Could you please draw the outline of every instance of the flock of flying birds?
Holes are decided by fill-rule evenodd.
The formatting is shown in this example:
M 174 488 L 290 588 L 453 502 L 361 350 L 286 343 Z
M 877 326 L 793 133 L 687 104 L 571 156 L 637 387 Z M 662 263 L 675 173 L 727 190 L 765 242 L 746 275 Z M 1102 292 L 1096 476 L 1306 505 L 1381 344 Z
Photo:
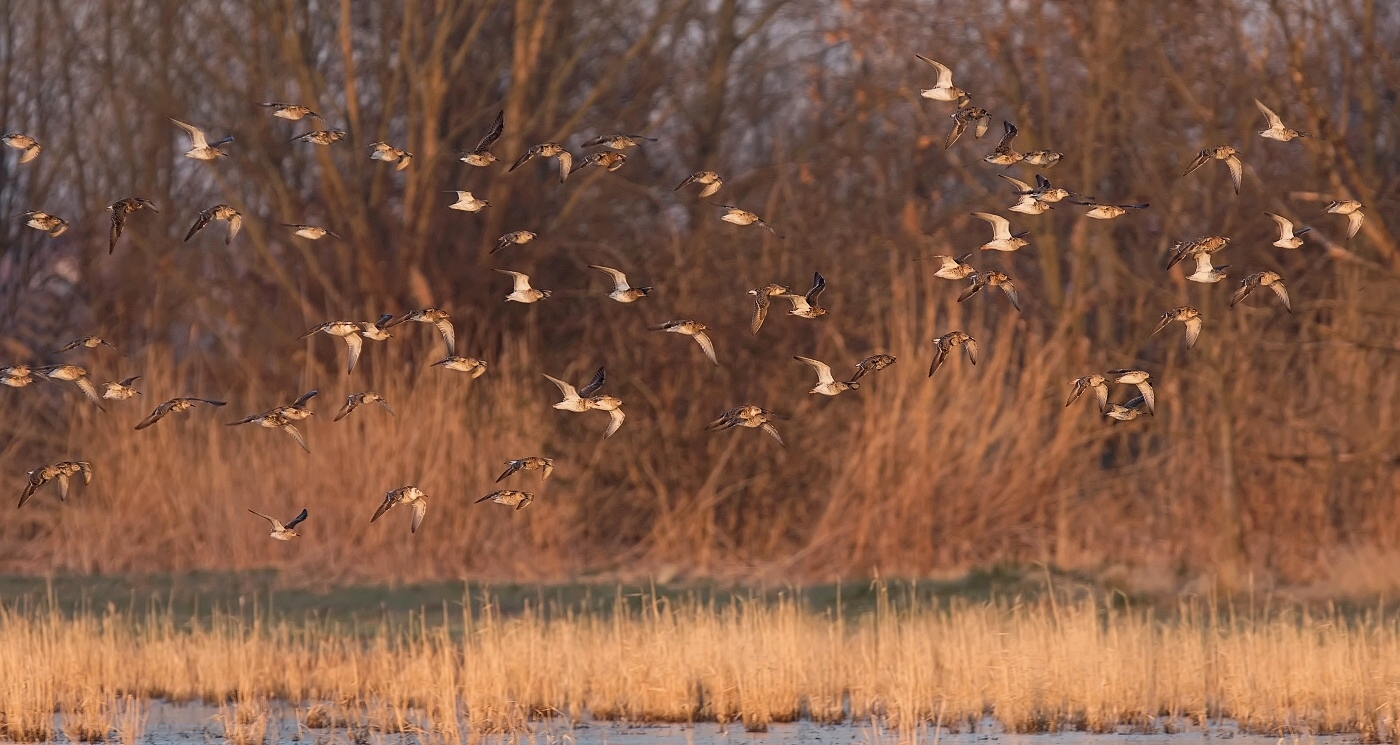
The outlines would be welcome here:
M 477 378 L 486 372 L 487 362 L 458 354 L 451 316 L 439 308 L 420 308 L 399 315 L 385 314 L 373 322 L 330 320 L 309 330 L 301 338 L 321 333 L 341 339 L 347 347 L 347 374 L 354 369 L 366 340 L 386 341 L 396 326 L 410 321 L 433 324 L 441 335 L 447 355 L 433 364 Z M 1125 422 L 1155 411 L 1155 397 L 1147 370 L 1117 369 L 1074 379 L 1066 408 L 1092 388 L 1103 416 Z M 1150 205 L 1105 201 L 1055 186 L 1038 173 L 1034 185 L 1000 173 L 1019 198 L 1009 211 L 1038 216 L 1062 200 L 1088 207 L 1085 217 L 1107 221 Z M 133 386 L 140 375 L 102 384 L 100 394 L 86 369 L 75 364 L 21 365 L 0 368 L 0 383 L 17 389 L 43 378 L 72 382 L 101 409 L 103 400 L 123 401 L 140 394 Z M 921 98 L 957 104 L 944 148 L 952 147 L 971 125 L 978 140 L 988 131 L 992 116 L 952 83 L 952 69 L 923 55 L 915 55 L 939 72 L 935 86 L 920 91 Z M 607 380 L 602 367 L 582 388 L 545 373 L 563 397 L 553 408 L 571 412 L 602 411 L 610 416 L 604 438 L 616 433 L 626 420 L 621 399 L 599 392 Z M 967 256 L 933 256 L 936 277 L 969 283 L 957 299 L 961 303 L 987 287 L 1000 289 L 1019 313 L 1019 293 L 1008 274 L 971 265 Z M 755 302 L 750 329 L 757 335 L 775 298 L 790 302 L 789 315 L 815 320 L 828 312 L 817 303 L 826 283 L 818 271 L 809 290 L 799 294 L 777 283 L 748 290 Z M 799 355 L 794 359 L 813 368 L 818 380 L 809 393 L 831 396 L 860 388 L 860 378 L 896 363 L 893 355 L 877 353 L 859 361 L 849 379 L 840 381 L 826 362 Z M 1227 237 L 1211 236 L 1173 244 L 1167 268 L 1190 258 L 1196 263 L 1190 281 L 1215 284 L 1227 276 L 1211 258 L 1230 243 Z M 626 164 L 628 150 L 656 139 L 634 134 L 610 134 L 583 143 L 587 152 L 576 168 L 595 166 L 614 172 Z M 286 432 L 305 450 L 310 450 L 295 424 L 313 415 L 308 403 L 319 392 L 313 389 L 289 404 L 243 417 L 229 425 L 253 424 Z M 327 128 L 321 115 L 298 103 L 259 103 L 278 118 L 293 121 L 308 119 L 318 126 L 290 140 L 327 147 L 348 137 L 344 130 Z M 30 470 L 19 507 L 48 481 L 57 481 L 60 500 L 66 499 L 71 479 L 79 474 L 89 484 L 94 471 L 87 461 L 66 461 Z M 1064 154 L 1046 149 L 1022 153 L 1012 147 L 1018 130 L 1006 121 L 1002 138 L 984 162 L 1007 167 L 1020 163 L 1050 169 Z M 706 429 L 758 428 L 783 444 L 773 411 L 748 403 L 723 412 Z M 411 531 L 416 532 L 426 512 L 428 498 L 420 488 L 409 484 L 387 492 L 370 522 L 397 505 L 412 507 Z M 1029 245 L 1025 232 L 1012 232 L 1008 218 L 987 211 L 973 214 L 990 225 L 993 237 L 979 249 L 1012 252 Z M 224 244 L 230 244 L 241 228 L 243 215 L 229 204 L 217 204 L 201 211 L 184 239 L 188 241 L 215 220 L 225 222 Z M 561 184 L 576 170 L 572 152 L 557 142 L 534 144 L 509 167 L 511 172 L 535 158 L 556 160 Z M 930 378 L 959 346 L 975 366 L 978 342 L 963 330 L 952 330 L 935 339 Z M 1238 195 L 1244 168 L 1235 147 L 1224 145 L 1201 150 L 1183 173 L 1183 178 L 1213 160 L 1224 161 Z M 189 136 L 188 158 L 210 162 L 226 156 L 230 136 L 211 142 L 200 128 L 172 119 Z M 1248 274 L 1229 300 L 1232 307 L 1260 287 L 1268 287 L 1291 313 L 1291 302 L 1281 277 L 1270 270 Z M 719 364 L 707 326 L 693 319 L 676 319 L 648 328 L 691 337 L 711 363 Z M 129 215 L 156 206 L 144 197 L 126 197 L 110 204 L 109 254 L 114 251 Z M 134 428 L 140 430 L 200 405 L 223 407 L 226 402 L 198 397 L 177 397 L 160 404 Z M 1153 335 L 1175 322 L 1183 323 L 1187 350 L 1197 341 L 1204 321 L 1196 307 L 1180 306 L 1163 313 Z M 460 154 L 461 162 L 486 169 L 499 160 L 491 151 L 505 127 L 503 111 L 474 150 Z M 653 288 L 632 286 L 625 273 L 609 266 L 589 265 L 608 276 L 614 286 L 607 296 L 618 303 L 632 303 L 647 297 Z M 512 290 L 505 300 L 527 304 L 550 298 L 551 291 L 533 287 L 527 273 L 496 269 L 512 278 Z M 1288 128 L 1271 109 L 1254 100 L 1269 125 L 1259 136 L 1284 143 L 1311 135 Z M 496 483 L 522 471 L 537 471 L 546 480 L 555 468 L 551 457 L 530 456 L 511 460 Z M 392 163 L 397 171 L 410 167 L 414 154 L 387 142 L 368 144 L 371 159 Z M 1365 220 L 1361 203 L 1344 198 L 1329 204 L 1323 213 L 1347 217 L 1349 240 Z M 1307 230 L 1276 214 L 1264 213 L 1278 225 L 1279 237 L 1272 245 L 1285 249 L 1298 249 Z M 699 185 L 698 198 L 708 198 L 723 188 L 722 176 L 704 169 L 685 178 L 674 190 Z M 718 203 L 723 221 L 740 226 L 759 225 L 782 239 L 776 230 L 754 212 Z M 377 404 L 392 415 L 390 404 L 374 391 L 351 393 L 332 421 L 340 421 L 362 405 Z M 34 162 L 43 148 L 33 136 L 11 132 L 0 141 L 20 151 L 19 164 Z M 69 222 L 37 209 L 25 214 L 27 225 L 56 237 L 68 230 Z M 286 541 L 298 536 L 295 527 L 308 517 L 305 508 L 289 522 L 249 509 L 271 524 L 271 538 Z M 535 498 L 531 492 L 505 488 L 478 498 L 522 509 Z M 491 204 L 468 191 L 455 191 L 454 211 L 479 212 Z M 501 236 L 491 253 L 528 244 L 537 234 L 518 229 Z M 336 235 L 322 226 L 283 223 L 298 237 L 313 240 Z M 1135 385 L 1138 395 L 1124 404 L 1109 402 L 1109 384 Z M 97 336 L 84 336 L 65 345 L 58 352 L 114 346 Z

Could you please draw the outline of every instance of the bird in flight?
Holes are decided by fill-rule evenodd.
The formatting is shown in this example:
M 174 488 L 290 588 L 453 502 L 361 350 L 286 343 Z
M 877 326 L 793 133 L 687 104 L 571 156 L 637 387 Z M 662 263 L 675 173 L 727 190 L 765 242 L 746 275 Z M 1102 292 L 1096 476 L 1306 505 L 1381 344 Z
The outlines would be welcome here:
M 415 486 L 409 485 L 394 489 L 386 493 L 383 501 L 374 514 L 370 522 L 375 522 L 388 510 L 398 505 L 412 506 L 413 514 L 411 525 L 411 533 L 415 533 L 422 521 L 427 509 L 427 497 L 423 491 Z
M 1229 170 L 1236 195 L 1240 193 L 1242 182 L 1242 163 L 1238 156 L 1236 149 L 1228 145 L 1202 149 L 1182 174 L 1183 178 L 1213 159 L 1224 161 Z
M 856 382 L 869 373 L 882 370 L 892 365 L 896 362 L 896 358 L 892 355 L 886 354 L 874 354 L 863 359 L 856 364 L 856 372 L 851 378 L 849 382 Z
M 993 152 L 982 159 L 986 162 L 996 165 L 1010 166 L 1023 160 L 1025 156 L 1013 149 L 1012 142 L 1018 134 L 1018 129 L 1008 121 L 1004 121 L 1004 134 Z
M 603 147 L 615 150 L 623 150 L 633 147 L 640 147 L 643 142 L 656 142 L 657 138 L 634 134 L 611 134 L 598 137 L 583 143 L 583 147 Z
M 1293 222 L 1277 214 L 1265 212 L 1278 226 L 1280 233 L 1279 238 L 1272 243 L 1273 246 L 1286 249 L 1297 249 L 1305 242 L 1299 237 L 1312 229 L 1308 227 L 1295 228 Z
M 125 378 L 118 382 L 108 382 L 104 384 L 104 391 L 101 398 L 120 401 L 129 399 L 142 393 L 133 387 L 133 383 L 142 376 L 138 375 Z
M 774 413 L 756 405 L 746 404 L 731 409 L 721 414 L 718 418 L 706 425 L 707 430 L 713 432 L 722 431 L 736 427 L 753 428 L 759 428 L 777 441 L 779 445 L 785 447 L 785 443 L 773 422 L 778 418 Z
M 702 198 L 708 197 L 718 192 L 724 183 L 720 174 L 712 170 L 703 170 L 693 173 L 680 183 L 673 191 L 677 191 L 692 183 L 702 184 L 702 188 L 697 195 Z
M 308 512 L 304 507 L 299 514 L 291 520 L 284 524 L 273 517 L 248 508 L 249 512 L 268 521 L 271 525 L 270 538 L 282 541 L 288 541 L 301 535 L 293 529 L 308 517 Z
M 85 368 L 75 365 L 65 364 L 37 367 L 35 371 L 51 379 L 73 382 L 89 399 L 97 405 L 99 409 L 105 411 L 101 404 L 101 399 L 92 383 L 88 377 L 88 372 Z
M 589 267 L 603 272 L 609 275 L 614 284 L 612 291 L 608 292 L 608 297 L 620 303 L 631 303 L 646 296 L 652 291 L 653 287 L 631 287 L 625 274 L 619 270 L 600 265 L 589 265 Z
M 933 340 L 935 347 L 935 354 L 928 372 L 928 378 L 932 376 L 943 364 L 952 350 L 962 345 L 970 363 L 976 366 L 977 345 L 974 338 L 962 331 L 952 331 Z
M 774 228 L 754 213 L 731 205 L 718 205 L 727 212 L 719 218 L 723 221 L 740 226 L 757 224 L 765 228 L 776 237 L 783 238 Z
M 337 238 L 341 237 L 340 236 L 326 228 L 318 226 L 303 224 L 294 224 L 282 223 L 282 226 L 291 229 L 294 235 L 311 240 L 318 240 L 328 235 Z
M 502 109 L 498 114 L 491 128 L 478 144 L 473 151 L 461 153 L 460 160 L 470 165 L 478 167 L 486 167 L 497 161 L 496 156 L 489 151 L 504 132 L 504 113 Z
M 961 106 L 963 101 L 969 100 L 968 94 L 952 84 L 952 69 L 943 64 L 922 55 L 916 54 L 916 57 L 934 67 L 938 73 L 937 81 L 932 88 L 920 90 L 920 96 L 927 99 L 941 101 L 959 101 Z
M 1024 238 L 1029 232 L 1024 231 L 1013 234 L 1010 230 L 1010 224 L 1007 219 L 995 214 L 983 212 L 973 212 L 971 215 L 987 222 L 992 226 L 993 232 L 992 240 L 980 246 L 980 250 L 1015 251 L 1030 244 Z
M 1196 344 L 1202 329 L 1203 320 L 1199 310 L 1190 306 L 1180 306 L 1170 309 L 1162 314 L 1157 325 L 1151 335 L 1155 335 L 1163 330 L 1170 324 L 1174 322 L 1181 322 L 1185 328 L 1185 348 L 1189 350 Z
M 506 296 L 504 300 L 529 304 L 551 297 L 552 291 L 533 288 L 530 283 L 530 277 L 524 273 L 507 270 L 497 269 L 493 271 L 512 276 L 514 281 L 512 292 Z
M 823 362 L 803 356 L 794 356 L 794 359 L 812 367 L 817 374 L 818 378 L 817 384 L 809 390 L 809 394 L 818 394 L 828 396 L 834 396 L 848 390 L 855 390 L 859 388 L 859 383 L 852 381 L 843 382 L 834 380 L 830 366 Z
M 327 146 L 344 139 L 347 135 L 346 131 L 338 129 L 317 129 L 293 137 L 289 142 L 299 142 Z
M 502 235 L 495 246 L 488 254 L 493 254 L 511 245 L 524 245 L 534 240 L 538 234 L 528 230 L 517 230 Z
M 332 420 L 334 422 L 343 419 L 360 406 L 371 403 L 377 403 L 392 415 L 396 415 L 384 398 L 378 393 L 371 391 L 362 392 L 349 394 L 345 403 Z
M 109 235 L 109 255 L 113 253 L 116 244 L 123 232 L 127 216 L 132 213 L 145 208 L 158 213 L 153 203 L 148 199 L 141 197 L 127 197 L 110 204 L 106 209 L 112 213 L 111 224 Z
M 444 359 L 434 362 L 429 366 L 441 366 L 447 369 L 467 373 L 472 380 L 481 377 L 487 371 L 487 363 L 477 358 L 450 355 Z
M 1018 292 L 1009 276 L 1003 273 L 992 270 L 977 272 L 970 275 L 970 285 L 957 297 L 957 302 L 963 302 L 987 286 L 1000 288 L 1006 295 L 1015 309 L 1019 312 L 1021 311 Z
M 507 469 L 496 480 L 496 484 L 518 472 L 524 470 L 529 471 L 538 469 L 541 473 L 541 481 L 547 480 L 554 470 L 554 459 L 538 456 L 528 456 L 528 457 L 506 461 Z
M 32 161 L 40 154 L 42 147 L 38 141 L 31 136 L 21 133 L 9 133 L 0 138 L 1 142 L 22 152 L 18 161 L 21 165 Z
M 1297 138 L 1311 138 L 1310 134 L 1286 127 L 1278 115 L 1257 99 L 1254 100 L 1255 105 L 1265 117 L 1269 125 L 1267 129 L 1258 133 L 1261 137 L 1283 142 L 1287 142 Z
M 815 272 L 812 286 L 805 295 L 800 295 L 788 293 L 778 296 L 790 301 L 794 307 L 787 314 L 803 318 L 814 319 L 826 314 L 827 310 L 817 305 L 817 298 L 823 291 L 826 285 L 825 279 L 819 272 Z
M 191 148 L 182 155 L 186 157 L 198 160 L 214 160 L 221 157 L 225 157 L 229 154 L 218 146 L 234 141 L 233 136 L 227 136 L 212 143 L 208 142 L 204 132 L 198 128 L 184 122 L 171 118 L 170 120 L 182 129 L 189 135 L 191 142 Z
M 23 213 L 26 220 L 26 226 L 46 232 L 52 239 L 61 235 L 69 228 L 69 221 L 43 211 L 36 210 Z
M 226 406 L 226 402 L 192 397 L 178 397 L 166 401 L 161 404 L 149 415 L 135 426 L 134 430 L 140 430 L 151 426 L 169 414 L 187 411 L 200 403 L 218 407 Z
M 202 211 L 193 225 L 185 236 L 184 241 L 188 242 L 194 235 L 205 227 L 213 220 L 219 220 L 226 221 L 227 225 L 225 244 L 228 245 L 239 232 L 242 225 L 242 214 L 227 204 L 219 204 Z
M 534 500 L 534 494 L 526 492 L 513 490 L 499 490 L 490 493 L 476 500 L 475 503 L 489 501 L 509 506 L 513 506 L 517 511 L 525 507 Z
M 1364 221 L 1363 205 L 1359 201 L 1347 199 L 1332 202 L 1324 209 L 1324 214 L 1334 214 L 1345 215 L 1348 219 L 1347 239 L 1349 240 L 1355 236 Z
M 88 349 L 94 349 L 105 346 L 120 354 L 116 346 L 105 340 L 99 337 L 88 335 L 74 339 L 56 350 L 56 353 L 62 353 L 74 350 L 80 347 Z
M 1102 413 L 1108 404 L 1108 394 L 1107 379 L 1103 374 L 1093 373 L 1075 379 L 1071 384 L 1073 388 L 1065 404 L 1066 408 L 1080 398 L 1085 391 L 1092 389 L 1095 393 L 1099 409 Z
M 789 291 L 788 287 L 776 284 L 769 284 L 762 287 L 751 289 L 747 293 L 754 297 L 755 307 L 750 326 L 752 333 L 757 334 L 765 320 L 771 304 L 771 298 L 785 296 Z
M 92 468 L 90 463 L 85 461 L 64 461 L 28 471 L 28 483 L 16 507 L 22 507 L 40 487 L 52 480 L 57 479 L 60 501 L 65 501 L 69 490 L 71 476 L 81 473 L 86 486 L 91 483 L 92 477 Z
M 1134 369 L 1116 369 L 1108 371 L 1108 382 L 1136 386 L 1142 399 L 1142 410 L 1151 415 L 1155 415 L 1155 396 L 1153 388 L 1148 382 L 1150 375 L 1146 371 Z
M 281 102 L 263 102 L 258 105 L 272 110 L 272 116 L 292 121 L 298 121 L 306 117 L 319 121 L 325 121 L 322 117 L 305 105 Z
M 554 158 L 558 159 L 559 179 L 561 184 L 565 182 L 572 169 L 572 154 L 560 144 L 553 142 L 546 142 L 530 147 L 507 171 L 513 171 L 535 157 Z
M 457 201 L 450 205 L 448 209 L 470 212 L 478 212 L 490 206 L 489 200 L 475 198 L 471 191 L 451 190 L 445 193 L 451 193 L 456 195 Z
M 455 329 L 449 313 L 440 309 L 430 307 L 410 311 L 403 316 L 388 322 L 387 326 L 391 327 L 406 322 L 430 323 L 434 325 L 442 337 L 446 348 L 446 353 L 449 357 L 455 354 Z
M 1230 306 L 1233 307 L 1259 287 L 1267 287 L 1273 291 L 1291 314 L 1291 302 L 1287 291 L 1279 274 L 1271 271 L 1262 271 L 1253 273 L 1245 277 L 1240 286 L 1232 295 L 1230 301 Z
M 975 122 L 974 137 L 979 139 L 985 135 L 989 128 L 991 118 L 989 112 L 984 108 L 967 105 L 957 109 L 951 116 L 953 124 L 944 142 L 944 148 L 947 149 L 957 142 L 969 125 Z
M 251 423 L 257 424 L 264 428 L 275 429 L 280 429 L 292 437 L 305 452 L 309 453 L 310 449 L 302 435 L 289 418 L 277 410 L 270 411 L 249 415 L 237 421 L 229 422 L 227 426 L 234 426 Z
M 717 359 L 713 344 L 710 338 L 705 332 L 709 329 L 706 325 L 693 320 L 685 319 L 679 319 L 647 327 L 649 330 L 669 332 L 689 336 L 694 339 L 704 354 L 713 364 L 718 365 Z
M 409 166 L 414 157 L 412 153 L 382 141 L 371 143 L 368 147 L 374 151 L 369 155 L 371 159 L 395 164 L 395 171 L 402 171 Z

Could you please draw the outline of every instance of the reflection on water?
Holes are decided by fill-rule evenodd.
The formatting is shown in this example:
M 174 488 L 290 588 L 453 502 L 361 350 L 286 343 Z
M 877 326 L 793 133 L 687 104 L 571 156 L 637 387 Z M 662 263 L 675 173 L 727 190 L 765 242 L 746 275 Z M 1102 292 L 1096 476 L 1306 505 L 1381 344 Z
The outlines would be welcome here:
M 1231 724 L 1213 724 L 1207 732 L 1194 727 L 1172 734 L 1130 732 L 1126 727 L 1115 733 L 1007 734 L 989 718 L 972 733 L 937 732 L 930 726 L 906 733 L 867 722 L 833 725 L 804 722 L 769 725 L 767 732 L 746 732 L 740 723 L 630 724 L 615 722 L 570 722 L 563 718 L 531 721 L 529 731 L 469 737 L 463 726 L 462 742 L 525 743 L 532 745 L 705 745 L 727 743 L 748 743 L 844 745 L 895 745 L 902 742 L 935 743 L 939 745 L 1180 745 L 1202 741 L 1229 740 L 1231 745 L 1338 745 L 1355 742 L 1355 737 L 1338 736 L 1239 734 Z M 411 725 L 400 732 L 386 732 L 377 727 L 341 722 L 332 727 L 310 728 L 305 723 L 305 708 L 271 703 L 264 732 L 264 743 L 313 743 L 317 745 L 430 745 L 453 741 L 442 733 L 420 730 Z M 225 740 L 238 745 L 257 745 L 257 741 L 242 741 L 225 737 L 225 717 L 230 710 L 208 705 L 153 702 L 140 744 L 157 745 Z

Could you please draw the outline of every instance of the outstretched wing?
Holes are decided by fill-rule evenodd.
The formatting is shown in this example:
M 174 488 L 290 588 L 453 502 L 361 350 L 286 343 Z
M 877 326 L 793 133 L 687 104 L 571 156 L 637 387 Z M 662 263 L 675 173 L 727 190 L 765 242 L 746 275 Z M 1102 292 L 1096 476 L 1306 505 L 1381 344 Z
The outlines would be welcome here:
M 542 375 L 558 387 L 565 400 L 575 400 L 581 397 L 573 385 L 562 380 L 553 377 L 547 374 Z
M 345 336 L 341 337 L 346 343 L 348 352 L 347 357 L 347 374 L 352 372 L 361 354 L 363 346 L 363 338 L 358 334 L 353 333 Z
M 625 419 L 625 414 L 621 408 L 609 409 L 610 422 L 605 432 L 604 437 L 606 439 L 616 432 L 622 425 Z
M 433 322 L 442 336 L 446 345 L 447 355 L 451 356 L 455 355 L 455 330 L 453 325 L 449 319 L 445 318 L 441 318 Z
M 17 505 L 17 508 L 22 506 L 35 493 L 38 488 L 44 484 L 46 480 L 43 476 L 43 468 L 30 471 L 28 483 L 22 494 Z
M 565 182 L 572 169 L 572 155 L 566 150 L 559 152 L 557 157 L 559 166 L 560 180 L 561 184 Z
M 607 273 L 613 281 L 615 290 L 625 290 L 629 288 L 626 276 L 623 272 L 609 267 L 598 265 L 589 265 L 589 267 Z
M 488 151 L 501 136 L 504 130 L 504 112 L 502 109 L 498 114 L 491 128 L 478 144 L 474 152 L 479 153 L 484 153 Z
M 1236 194 L 1240 194 L 1242 183 L 1242 161 L 1236 156 L 1232 155 L 1226 159 L 1226 164 L 1229 170 Z
M 290 521 L 284 525 L 284 528 L 291 529 L 307 519 L 308 515 L 307 509 L 303 508 L 303 510 L 295 517 Z
M 1284 126 L 1279 116 L 1257 99 L 1254 99 L 1254 103 L 1259 110 L 1266 118 L 1270 129 L 1281 128 Z
M 105 411 L 101 403 L 102 399 L 91 382 L 85 377 L 81 377 L 73 381 L 86 396 L 97 405 L 99 409 Z
M 358 407 L 360 400 L 356 395 L 352 394 L 346 398 L 348 399 L 336 415 L 332 419 L 333 422 L 341 420 Z
M 172 399 L 157 406 L 152 413 L 138 423 L 133 429 L 140 430 L 148 427 L 157 422 L 169 413 L 174 404 L 179 399 Z
M 376 521 L 386 512 L 397 503 L 394 492 L 387 493 L 385 498 L 372 517 L 370 522 L 372 523 Z
M 190 136 L 192 143 L 192 149 L 202 149 L 208 146 L 205 134 L 199 129 L 191 125 L 172 118 L 170 120 L 185 131 Z
M 516 160 L 508 170 L 508 172 L 512 171 L 516 169 L 533 158 L 538 152 L 537 146 L 529 149 Z
M 765 320 L 771 303 L 770 299 L 766 292 L 757 292 L 755 295 L 755 310 L 750 324 L 751 332 L 755 334 L 759 331 Z
M 212 208 L 202 211 L 199 215 L 196 221 L 186 235 L 184 241 L 188 241 L 199 231 L 206 227 L 213 218 L 214 211 Z
M 508 462 L 508 468 L 496 479 L 496 483 L 499 483 L 505 479 L 523 468 L 523 462 L 518 460 Z M 477 500 L 478 502 L 484 500 Z
M 717 359 L 713 344 L 711 340 L 705 332 L 701 331 L 693 334 L 693 337 L 702 350 L 705 355 L 713 364 L 718 365 Z
M 809 305 L 815 305 L 817 298 L 825 288 L 826 284 L 824 277 L 818 272 L 814 272 L 813 287 L 807 292 L 805 297 Z
M 966 129 L 968 125 L 968 121 L 964 117 L 954 116 L 954 121 L 951 129 L 945 138 L 944 147 L 946 149 L 950 148 L 959 139 Z
M 1183 177 L 1198 169 L 1208 161 L 1211 156 L 1209 150 L 1202 150 L 1188 166 L 1182 175 Z
M 808 365 L 814 369 L 818 376 L 818 385 L 825 385 L 833 383 L 834 379 L 830 367 L 825 363 L 811 358 L 800 356 L 794 356 L 795 359 Z
M 113 253 L 115 246 L 123 231 L 125 219 L 125 213 L 119 210 L 113 210 L 110 230 L 109 235 L 109 255 Z
M 288 422 L 281 426 L 282 430 L 293 437 L 301 448 L 308 453 L 310 452 L 309 448 L 302 435 L 292 423 Z
M 227 220 L 228 225 L 225 243 L 228 246 L 240 230 L 242 225 L 242 218 L 241 214 L 234 212 Z
M 1359 230 L 1365 218 L 1364 213 L 1359 209 L 1348 214 L 1348 225 L 1347 236 L 1348 240 L 1354 237 Z
M 1186 330 L 1186 349 L 1192 348 L 1198 339 L 1203 326 L 1203 320 L 1198 316 L 1187 319 L 1184 323 Z
M 597 392 L 606 383 L 606 377 L 605 368 L 600 366 L 588 383 L 582 388 L 578 390 L 578 395 L 582 397 L 587 397 Z

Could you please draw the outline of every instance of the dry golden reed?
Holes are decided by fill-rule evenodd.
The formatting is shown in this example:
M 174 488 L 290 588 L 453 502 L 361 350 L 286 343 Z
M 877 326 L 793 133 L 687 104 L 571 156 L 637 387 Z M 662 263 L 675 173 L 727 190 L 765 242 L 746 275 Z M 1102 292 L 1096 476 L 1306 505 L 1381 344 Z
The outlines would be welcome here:
M 135 618 L 113 611 L 72 616 L 17 610 L 0 611 L 0 723 L 8 740 L 33 741 L 52 738 L 55 707 L 77 741 L 115 730 L 124 743 L 141 731 L 141 699 L 199 700 L 219 706 L 216 718 L 230 742 L 258 743 L 293 720 L 298 730 L 337 727 L 352 732 L 412 732 L 436 741 L 459 742 L 473 733 L 520 732 L 542 717 L 568 723 L 589 718 L 638 722 L 732 721 L 753 732 L 796 719 L 874 723 L 906 734 L 939 725 L 965 731 L 988 713 L 1013 732 L 1108 731 L 1124 726 L 1144 731 L 1200 728 L 1207 719 L 1229 718 L 1256 732 L 1359 733 L 1370 739 L 1388 739 L 1400 689 L 1400 625 L 1379 614 L 1350 617 L 1301 611 L 1235 614 L 1183 606 L 1168 618 L 1147 611 L 1114 609 L 1087 599 L 1073 604 L 913 604 L 897 610 L 885 598 L 874 611 L 852 617 L 807 611 L 794 601 L 707 603 L 650 600 L 641 608 L 613 613 L 528 611 L 519 617 L 501 618 L 490 607 L 461 614 L 462 627 L 417 618 L 406 627 L 351 633 L 312 622 L 241 621 L 227 615 L 183 625 L 160 613 Z M 295 708 L 295 717 L 277 714 L 279 707 Z

